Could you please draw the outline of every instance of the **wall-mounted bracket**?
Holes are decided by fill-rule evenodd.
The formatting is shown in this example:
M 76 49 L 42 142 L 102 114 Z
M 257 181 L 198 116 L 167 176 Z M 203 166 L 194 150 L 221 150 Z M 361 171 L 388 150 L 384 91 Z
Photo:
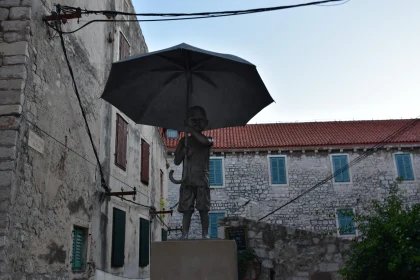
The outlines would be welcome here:
M 121 196 L 121 200 L 123 200 L 123 196 L 128 195 L 133 195 L 133 199 L 134 201 L 136 200 L 136 196 L 137 192 L 135 187 L 134 186 L 133 191 L 126 191 L 125 193 L 123 188 L 121 188 L 121 192 L 110 192 L 106 194 L 110 197 L 113 196 Z

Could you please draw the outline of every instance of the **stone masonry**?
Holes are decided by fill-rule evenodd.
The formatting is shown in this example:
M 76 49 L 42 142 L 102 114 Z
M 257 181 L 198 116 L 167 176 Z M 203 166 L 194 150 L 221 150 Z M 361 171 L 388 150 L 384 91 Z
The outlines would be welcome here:
M 139 218 L 151 220 L 151 241 L 160 240 L 163 224 L 149 215 L 149 209 L 114 197 L 109 200 L 101 187 L 98 169 L 57 33 L 46 26 L 42 19 L 55 10 L 54 4 L 58 1 L 0 0 L 0 279 L 99 279 L 100 275 L 109 279 L 148 279 L 150 265 L 139 267 Z M 65 44 L 78 86 L 81 99 L 104 172 L 106 181 L 112 191 L 130 191 L 134 185 L 137 189 L 136 203 L 150 205 L 159 209 L 166 200 L 166 186 L 161 193 L 160 175 L 162 171 L 165 185 L 167 176 L 166 149 L 156 128 L 138 125 L 125 118 L 128 123 L 127 154 L 127 167 L 125 171 L 115 165 L 116 109 L 100 98 L 112 63 L 119 59 L 119 43 L 122 35 L 127 39 L 131 54 L 147 52 L 147 46 L 138 23 L 117 22 L 93 24 L 74 34 L 64 36 Z M 126 212 L 126 231 L 124 267 L 111 267 L 113 208 L 117 208 Z M 116 10 L 135 11 L 130 0 L 62 0 L 60 4 L 96 10 Z M 73 226 L 83 227 L 86 232 L 84 270 L 72 271 Z M 150 180 L 148 186 L 140 181 L 141 139 L 150 144 Z M 62 29 L 73 30 L 81 26 L 76 20 L 70 20 Z M 104 18 L 93 14 L 88 20 Z M 125 198 L 132 200 L 132 195 Z
M 344 259 L 343 252 L 349 248 L 350 240 L 343 239 L 327 235 L 323 235 L 309 231 L 297 229 L 280 225 L 273 225 L 262 222 L 258 223 L 254 221 L 242 218 L 233 218 L 219 219 L 219 225 L 221 228 L 232 227 L 247 227 L 249 240 L 248 243 L 249 248 L 254 250 L 259 259 L 262 263 L 261 280 L 297 280 L 320 279 L 332 279 L 330 280 L 342 279 L 338 272 L 338 270 L 344 267 Z
M 297 147 L 293 149 L 280 151 L 274 148 L 269 151 L 233 151 L 228 152 L 214 151 L 213 156 L 222 158 L 224 163 L 224 187 L 211 189 L 212 211 L 224 213 L 228 217 L 235 217 L 239 216 L 251 219 L 258 219 L 297 196 L 332 174 L 331 154 L 347 154 L 350 161 L 363 154 L 366 147 L 322 147 L 310 150 Z M 394 154 L 400 152 L 410 153 L 412 157 L 415 180 L 403 182 L 400 186 L 405 192 L 409 203 L 420 203 L 420 153 L 419 144 L 414 145 L 398 145 L 375 151 L 350 169 L 351 183 L 334 183 L 330 180 L 282 209 L 267 217 L 264 222 L 317 232 L 323 232 L 337 229 L 337 222 L 335 217 L 329 215 L 335 213 L 337 208 L 352 208 L 356 211 L 362 211 L 364 205 L 369 204 L 372 199 L 381 199 L 386 195 L 389 184 L 394 182 L 397 176 Z M 286 155 L 288 184 L 271 186 L 269 182 L 269 164 L 268 157 L 274 155 Z M 179 194 L 179 186 L 169 183 L 169 205 L 177 205 Z M 191 232 L 192 236 L 198 237 L 201 230 L 198 213 L 193 216 Z M 178 212 L 171 217 L 170 226 L 174 228 L 181 226 L 182 217 Z M 173 166 L 173 157 L 171 151 L 169 161 L 175 171 L 175 177 L 179 179 L 182 166 Z M 179 237 L 179 232 L 172 232 L 170 237 L 175 238 Z

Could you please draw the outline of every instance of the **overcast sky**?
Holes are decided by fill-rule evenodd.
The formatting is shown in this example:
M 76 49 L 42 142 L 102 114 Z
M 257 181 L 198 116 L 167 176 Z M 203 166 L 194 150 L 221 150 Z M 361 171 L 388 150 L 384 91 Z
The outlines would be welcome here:
M 341 120 L 416 118 L 420 113 L 420 0 L 350 0 L 346 4 L 328 7 L 314 6 L 256 14 L 212 19 L 205 19 L 173 22 L 147 23 L 140 23 L 150 51 L 162 49 L 184 42 L 203 49 L 237 55 L 255 64 L 270 93 L 276 102 L 259 113 L 250 123 Z M 132 0 L 137 12 L 195 12 L 245 9 L 311 2 L 299 0 L 216 0 L 208 1 L 186 0 Z

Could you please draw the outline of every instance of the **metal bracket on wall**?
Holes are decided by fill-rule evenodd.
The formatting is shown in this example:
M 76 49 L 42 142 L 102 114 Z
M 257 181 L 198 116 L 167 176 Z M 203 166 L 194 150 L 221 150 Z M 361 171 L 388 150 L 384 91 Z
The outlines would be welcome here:
M 133 191 L 130 191 L 124 192 L 124 190 L 125 189 L 121 188 L 121 192 L 110 192 L 106 194 L 110 197 L 113 196 L 121 196 L 121 200 L 123 200 L 123 196 L 128 195 L 133 195 L 133 199 L 135 202 L 136 198 L 136 192 L 137 194 L 136 188 L 136 186 L 135 188 L 134 186 Z
M 74 13 L 61 13 L 62 10 L 60 5 L 58 4 L 56 7 L 57 12 L 52 12 L 51 15 L 47 16 L 44 17 L 44 21 L 59 21 L 64 24 L 68 22 L 66 21 L 69 19 L 73 19 L 77 18 L 79 20 L 81 17 L 81 8 L 77 8 Z
M 161 211 L 156 211 L 155 209 L 151 208 L 149 211 L 150 215 L 165 214 L 171 214 L 172 217 L 173 210 L 165 210 L 165 209 Z

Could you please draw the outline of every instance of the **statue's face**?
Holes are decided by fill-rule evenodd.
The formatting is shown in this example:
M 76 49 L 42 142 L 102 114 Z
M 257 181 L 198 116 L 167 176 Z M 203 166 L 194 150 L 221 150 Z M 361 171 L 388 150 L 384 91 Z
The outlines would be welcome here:
M 200 110 L 194 110 L 190 112 L 190 113 L 188 121 L 188 124 L 192 127 L 197 131 L 201 132 L 204 130 L 208 123 L 208 121 L 204 115 L 202 114 Z

